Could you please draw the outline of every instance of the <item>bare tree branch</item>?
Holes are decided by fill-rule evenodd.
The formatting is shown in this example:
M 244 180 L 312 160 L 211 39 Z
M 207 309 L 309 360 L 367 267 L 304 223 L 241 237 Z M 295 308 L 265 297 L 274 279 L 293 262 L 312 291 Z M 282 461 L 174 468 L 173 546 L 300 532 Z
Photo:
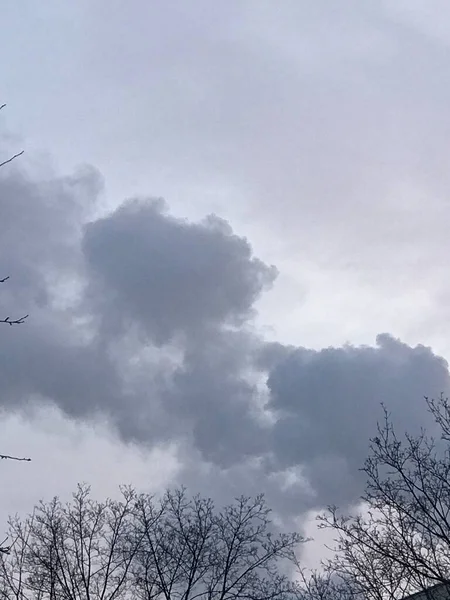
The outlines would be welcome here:
M 336 535 L 336 558 L 328 564 L 328 568 L 350 581 L 368 598 L 374 600 L 394 600 L 415 592 L 424 591 L 437 584 L 450 585 L 450 413 L 448 401 L 442 396 L 437 400 L 426 400 L 429 409 L 441 431 L 441 439 L 437 441 L 425 435 L 423 430 L 417 437 L 407 434 L 399 438 L 385 408 L 384 419 L 370 445 L 370 453 L 362 470 L 367 476 L 366 492 L 362 497 L 363 508 L 361 513 L 354 515 L 341 515 L 335 507 L 330 507 L 327 513 L 319 517 L 319 526 L 333 530 Z
M 1 167 L 11 162 L 17 158 L 24 154 L 24 150 L 21 151 L 13 155 L 9 158 L 0 163 L 0 167 Z
M 5 319 L 0 319 L 0 323 L 4 323 L 13 326 L 11 325 L 16 325 L 23 324 L 26 319 L 27 319 L 29 315 L 25 315 L 21 317 L 16 319 L 12 319 L 9 317 L 3 318 Z
M 30 462 L 31 460 L 31 458 L 25 458 L 7 455 L 0 454 L 0 460 L 6 459 L 18 461 L 25 461 Z

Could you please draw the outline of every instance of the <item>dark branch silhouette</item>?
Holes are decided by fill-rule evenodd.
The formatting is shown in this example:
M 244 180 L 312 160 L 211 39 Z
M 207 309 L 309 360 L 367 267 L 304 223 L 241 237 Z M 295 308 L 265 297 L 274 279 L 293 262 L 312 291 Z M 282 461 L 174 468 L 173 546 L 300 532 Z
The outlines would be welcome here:
M 27 319 L 29 315 L 25 315 L 21 317 L 14 320 L 9 317 L 7 317 L 3 319 L 0 320 L 0 323 L 5 323 L 11 325 L 21 324 Z
M 6 459 L 18 461 L 23 461 L 30 462 L 32 458 L 28 458 L 18 457 L 10 455 L 6 455 L 0 454 L 0 460 L 4 460 Z
M 0 163 L 0 167 L 1 167 L 11 162 L 18 157 L 24 154 L 24 150 L 21 151 L 15 154 L 9 158 Z
M 23 519 L 17 516 L 9 519 L 8 539 L 12 541 L 7 552 L 0 555 L 0 596 L 5 599 L 36 600 L 72 600 L 78 598 L 102 600 L 238 600 L 296 600 L 298 588 L 279 568 L 279 564 L 293 559 L 296 548 L 304 539 L 298 534 L 278 534 L 274 531 L 262 495 L 252 499 L 243 497 L 221 510 L 216 510 L 210 498 L 188 497 L 184 489 L 166 493 L 159 501 L 146 494 L 139 494 L 131 488 L 122 488 L 121 499 L 99 502 L 91 498 L 89 487 L 80 485 L 69 503 L 64 503 L 58 498 L 40 503 L 29 516 Z
M 427 436 L 424 430 L 418 435 L 398 435 L 386 409 L 383 422 L 378 428 L 378 435 L 371 440 L 370 452 L 362 470 L 367 477 L 366 490 L 361 499 L 364 505 L 364 511 L 353 515 L 341 514 L 335 506 L 319 518 L 320 526 L 331 529 L 336 536 L 336 558 L 327 566 L 337 575 L 344 578 L 368 600 L 396 600 L 416 592 L 424 592 L 436 585 L 450 586 L 450 402 L 442 396 L 437 400 L 426 399 L 429 410 L 438 426 L 440 439 Z
M 0 323 L 4 323 L 10 325 L 10 326 L 23 324 L 26 319 L 28 318 L 28 314 L 22 316 L 18 318 L 12 318 L 8 316 L 2 319 L 0 319 Z M 31 459 L 4 454 L 0 454 L 0 460 L 5 460 L 24 461 L 28 462 L 32 460 Z M 11 162 L 18 157 L 22 155 L 25 152 L 22 150 L 4 161 L 0 162 L 0 168 L 7 164 Z M 0 554 L 9 552 L 9 547 L 4 546 L 4 541 L 0 545 Z M 0 284 L 5 282 L 9 280 L 10 276 L 6 276 L 0 279 Z M 7 105 L 5 104 L 0 105 L 0 111 Z

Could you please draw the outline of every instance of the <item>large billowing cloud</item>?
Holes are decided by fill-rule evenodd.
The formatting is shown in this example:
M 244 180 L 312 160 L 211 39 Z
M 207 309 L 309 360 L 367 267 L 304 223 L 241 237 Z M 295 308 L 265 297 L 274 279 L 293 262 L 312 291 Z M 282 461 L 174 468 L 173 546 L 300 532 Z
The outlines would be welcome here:
M 272 430 L 274 454 L 282 466 L 306 465 L 306 474 L 316 492 L 319 502 L 350 502 L 361 492 L 361 476 L 358 472 L 368 451 L 368 440 L 374 435 L 377 421 L 382 421 L 383 415 L 380 404 L 384 403 L 401 432 L 419 433 L 420 426 L 432 427 L 433 423 L 424 409 L 424 395 L 436 396 L 449 389 L 448 362 L 433 354 L 431 349 L 423 346 L 411 347 L 385 333 L 377 337 L 376 346 L 328 348 L 318 351 L 307 350 L 302 348 L 294 349 L 270 370 L 267 382 L 270 392 L 269 406 L 279 416 Z
M 254 302 L 263 290 L 273 282 L 276 271 L 252 256 L 250 245 L 246 240 L 235 235 L 228 223 L 212 215 L 200 223 L 190 223 L 167 215 L 161 202 L 147 200 L 127 202 L 107 218 L 100 219 L 86 227 L 83 249 L 91 272 L 91 286 L 95 288 L 95 303 L 102 319 L 106 319 L 108 323 L 139 322 L 154 342 L 161 344 L 171 341 L 177 334 L 198 335 L 206 328 L 228 325 L 240 325 L 250 316 Z
M 146 383 L 145 402 L 140 397 L 138 410 L 117 423 L 123 435 L 145 441 L 150 435 L 168 435 L 175 430 L 180 434 L 190 431 L 207 456 L 219 456 L 226 462 L 244 452 L 260 448 L 257 425 L 251 415 L 254 386 L 246 380 L 245 375 L 249 368 L 248 349 L 251 339 L 238 330 L 251 316 L 254 303 L 264 289 L 271 285 L 277 271 L 253 257 L 249 243 L 235 235 L 227 223 L 212 215 L 200 223 L 190 223 L 170 216 L 159 201 L 136 200 L 126 203 L 111 215 L 91 223 L 86 227 L 83 245 L 89 279 L 86 298 L 87 307 L 101 324 L 99 336 L 105 342 L 134 330 L 143 344 L 165 347 L 166 360 L 162 366 L 157 351 L 150 361 L 142 357 L 140 367 L 154 376 L 142 378 Z M 142 416 L 155 423 L 141 429 Z M 228 432 L 234 429 L 234 445 L 228 445 Z M 164 423 L 159 422 L 154 410 L 157 405 L 159 417 Z
M 86 421 L 105 420 L 122 441 L 150 448 L 169 442 L 178 444 L 183 466 L 180 478 L 212 493 L 266 491 L 280 514 L 292 516 L 328 502 L 353 503 L 362 489 L 358 472 L 384 402 L 404 426 L 413 429 L 425 421 L 423 394 L 438 394 L 450 386 L 447 363 L 424 346 L 410 347 L 386 334 L 378 336 L 375 347 L 348 346 L 315 350 L 266 343 L 254 326 L 255 301 L 274 283 L 277 270 L 254 257 L 249 241 L 235 234 L 229 224 L 214 215 L 196 223 L 172 216 L 163 202 L 143 199 L 127 201 L 115 211 L 94 216 L 102 182 L 95 171 L 87 169 L 71 177 L 35 180 L 22 171 L 12 170 L 0 172 L 0 274 L 12 276 L 1 288 L 3 315 L 32 314 L 25 325 L 3 328 L 0 340 L 1 405 L 6 411 L 27 410 L 50 402 L 70 418 Z

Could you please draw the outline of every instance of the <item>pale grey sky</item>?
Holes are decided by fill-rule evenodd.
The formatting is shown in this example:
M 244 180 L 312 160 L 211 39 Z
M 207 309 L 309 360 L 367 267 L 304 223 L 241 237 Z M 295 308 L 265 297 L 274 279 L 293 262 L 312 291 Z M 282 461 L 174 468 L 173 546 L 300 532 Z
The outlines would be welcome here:
M 8 491 L 0 501 L 0 513 L 30 508 L 40 496 L 67 492 L 79 479 L 90 480 L 105 494 L 124 481 L 155 488 L 183 480 L 198 491 L 218 496 L 266 491 L 279 514 L 290 520 L 328 502 L 354 503 L 362 486 L 357 471 L 383 400 L 412 429 L 423 422 L 422 397 L 448 389 L 449 305 L 450 74 L 448 66 L 450 4 L 437 0 L 324 0 L 130 1 L 82 0 L 71 2 L 22 0 L 2 3 L 0 68 L 2 156 L 25 147 L 26 155 L 0 172 L 0 269 L 12 278 L 2 289 L 3 309 L 30 312 L 27 325 L 2 331 L 0 372 L 3 388 L 2 451 L 34 455 L 31 465 L 1 463 Z

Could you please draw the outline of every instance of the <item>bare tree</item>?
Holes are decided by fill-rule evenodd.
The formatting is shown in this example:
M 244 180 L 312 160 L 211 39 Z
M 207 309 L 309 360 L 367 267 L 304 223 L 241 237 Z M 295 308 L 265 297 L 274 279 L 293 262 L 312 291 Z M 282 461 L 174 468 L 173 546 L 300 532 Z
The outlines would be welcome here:
M 23 521 L 16 517 L 9 520 L 9 536 L 13 540 L 9 553 L 0 556 L 0 599 L 29 600 L 33 599 L 66 600 L 78 599 L 89 600 L 114 600 L 124 597 L 129 581 L 127 577 L 137 546 L 136 541 L 133 537 L 133 510 L 135 495 L 130 489 L 123 489 L 121 501 L 108 500 L 99 503 L 91 498 L 89 487 L 80 485 L 71 502 L 64 504 L 57 498 L 48 503 L 41 502 L 30 516 Z
M 271 530 L 270 513 L 261 495 L 254 499 L 242 497 L 216 514 L 212 501 L 198 497 L 189 499 L 183 489 L 175 492 L 167 492 L 160 503 L 156 503 L 148 496 L 140 496 L 137 505 L 137 524 L 142 543 L 133 563 L 134 586 L 139 600 L 151 600 L 162 597 L 166 600 L 231 600 L 235 599 L 268 600 L 284 597 L 294 591 L 293 585 L 285 575 L 281 574 L 277 567 L 279 560 L 295 560 L 295 549 L 304 539 L 296 533 L 275 535 Z
M 221 511 L 215 511 L 211 501 L 200 497 L 188 498 L 184 490 L 168 492 L 158 501 L 146 494 L 138 495 L 130 489 L 124 489 L 121 501 L 96 502 L 90 498 L 89 488 L 81 485 L 69 504 L 62 504 L 58 498 L 49 503 L 41 503 L 29 517 L 22 521 L 18 517 L 9 520 L 12 543 L 9 554 L 0 557 L 0 598 L 6 600 L 118 600 L 122 598 L 141 600 L 192 600 L 196 599 L 221 600 L 237 599 L 260 600 L 283 599 L 296 592 L 296 586 L 276 567 L 279 561 L 292 560 L 296 546 L 303 540 L 298 534 L 275 534 L 270 531 L 269 512 L 261 496 L 253 500 L 242 498 Z
M 428 408 L 440 429 L 440 439 L 429 438 L 423 430 L 419 436 L 406 435 L 400 440 L 386 410 L 384 421 L 378 428 L 378 435 L 371 440 L 370 452 L 362 470 L 367 476 L 366 490 L 362 498 L 363 510 L 355 515 L 341 515 L 335 506 L 319 518 L 321 527 L 331 528 L 336 534 L 336 558 L 326 565 L 329 570 L 350 582 L 354 588 L 373 600 L 397 599 L 418 591 L 426 591 L 435 584 L 450 585 L 450 409 L 448 401 L 442 397 L 437 401 L 426 399 Z

